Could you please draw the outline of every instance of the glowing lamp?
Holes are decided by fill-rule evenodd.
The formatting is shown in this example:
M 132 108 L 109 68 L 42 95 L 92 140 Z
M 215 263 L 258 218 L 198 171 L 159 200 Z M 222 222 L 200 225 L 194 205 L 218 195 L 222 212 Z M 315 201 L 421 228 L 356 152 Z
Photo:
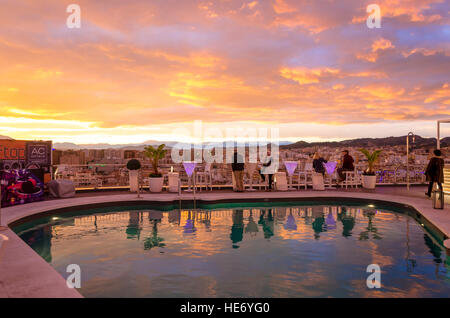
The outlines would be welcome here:
M 284 163 L 289 176 L 291 176 L 294 174 L 296 167 L 297 169 L 298 162 L 296 161 L 285 161 Z
M 191 177 L 195 168 L 197 163 L 195 162 L 190 162 L 186 161 L 188 162 L 183 162 L 183 165 L 186 172 L 189 177 Z
M 337 164 L 337 162 L 326 162 L 328 163 L 323 163 L 324 166 L 326 170 L 328 175 L 332 175 L 334 172 L 336 168 Z

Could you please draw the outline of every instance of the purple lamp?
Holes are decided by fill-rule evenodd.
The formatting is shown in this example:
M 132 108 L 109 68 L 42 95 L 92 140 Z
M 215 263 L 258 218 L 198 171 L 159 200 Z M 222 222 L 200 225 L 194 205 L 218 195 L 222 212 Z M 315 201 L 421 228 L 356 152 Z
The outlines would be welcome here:
M 324 166 L 327 172 L 327 174 L 331 176 L 334 172 L 336 168 L 337 164 L 337 162 L 326 162 L 328 163 L 323 163 Z
M 294 190 L 292 186 L 292 176 L 294 173 L 297 167 L 298 163 L 297 161 L 286 161 L 284 162 L 286 169 L 286 170 L 289 176 L 289 190 Z
M 197 163 L 193 161 L 185 161 L 187 162 L 183 162 L 183 165 L 187 175 L 188 175 L 189 179 L 189 188 L 185 191 L 189 192 L 192 192 L 191 186 L 192 176 L 195 169 Z
M 329 179 L 329 183 L 328 187 L 331 188 L 333 188 L 332 183 L 332 178 L 333 174 L 335 171 L 337 164 L 337 162 L 330 161 L 332 162 L 323 163 L 323 165 L 327 173 L 327 178 Z

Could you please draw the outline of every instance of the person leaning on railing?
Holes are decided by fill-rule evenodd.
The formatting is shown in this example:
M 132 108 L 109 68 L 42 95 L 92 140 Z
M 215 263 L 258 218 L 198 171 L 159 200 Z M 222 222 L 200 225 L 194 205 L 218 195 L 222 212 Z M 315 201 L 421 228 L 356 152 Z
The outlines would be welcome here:
M 425 194 L 426 196 L 431 197 L 432 188 L 435 181 L 442 192 L 442 184 L 444 180 L 444 160 L 442 157 L 442 152 L 438 149 L 433 152 L 434 156 L 430 160 L 427 167 L 425 172 L 427 179 L 429 182 L 428 190 Z

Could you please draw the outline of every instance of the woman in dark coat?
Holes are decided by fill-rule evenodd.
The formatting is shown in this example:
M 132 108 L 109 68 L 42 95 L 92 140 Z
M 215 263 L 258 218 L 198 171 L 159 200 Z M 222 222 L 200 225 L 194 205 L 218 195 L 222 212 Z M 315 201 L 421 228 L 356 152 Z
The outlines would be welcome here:
M 424 193 L 429 197 L 431 197 L 432 187 L 433 189 L 433 185 L 436 181 L 440 190 L 442 190 L 442 184 L 444 180 L 444 175 L 443 171 L 444 167 L 444 161 L 442 157 L 441 156 L 442 154 L 440 150 L 434 150 L 434 157 L 431 158 L 425 172 L 427 179 L 429 182 L 428 192 Z
M 316 152 L 313 157 L 313 167 L 316 173 L 320 173 L 324 175 L 325 173 L 325 168 L 323 164 L 328 162 L 326 160 L 320 156 L 318 152 Z

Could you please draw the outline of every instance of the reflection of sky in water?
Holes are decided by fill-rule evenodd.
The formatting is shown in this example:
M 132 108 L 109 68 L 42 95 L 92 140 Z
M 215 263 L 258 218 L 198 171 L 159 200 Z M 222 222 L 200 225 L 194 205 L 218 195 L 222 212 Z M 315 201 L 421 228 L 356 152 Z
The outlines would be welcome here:
M 311 206 L 307 207 L 281 207 L 159 212 L 147 211 L 117 212 L 84 216 L 60 220 L 54 225 L 42 225 L 21 233 L 21 237 L 64 276 L 66 266 L 73 263 L 81 266 L 83 279 L 81 293 L 88 297 L 104 296 L 125 297 L 303 297 L 412 296 L 419 297 L 442 296 L 448 297 L 450 289 L 449 261 L 438 243 L 411 218 L 397 213 L 352 207 Z M 382 290 L 369 290 L 366 286 L 366 266 L 373 263 L 380 264 L 382 271 Z

